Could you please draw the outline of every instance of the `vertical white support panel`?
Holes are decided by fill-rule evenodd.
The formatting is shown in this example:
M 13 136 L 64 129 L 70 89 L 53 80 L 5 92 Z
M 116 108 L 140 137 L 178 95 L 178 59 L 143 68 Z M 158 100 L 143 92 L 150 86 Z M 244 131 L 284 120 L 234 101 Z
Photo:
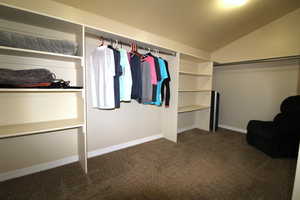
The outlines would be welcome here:
M 210 115 L 210 109 L 206 109 L 197 111 L 196 112 L 195 127 L 202 130 L 209 131 Z
M 298 78 L 298 93 L 300 96 L 300 69 L 299 69 Z M 300 68 L 300 60 L 299 62 L 298 65 L 299 63 L 299 68 Z
M 295 178 L 293 192 L 292 200 L 299 200 L 300 198 L 300 159 L 299 161 L 300 157 L 300 152 L 299 150 L 298 156 L 297 165 Z
M 209 131 L 210 115 L 210 109 L 205 109 L 203 110 L 197 111 L 196 114 L 195 127 L 196 127 L 203 130 Z M 211 78 L 199 77 L 206 80 L 206 84 L 205 82 L 206 87 L 204 88 L 211 90 L 212 90 L 212 73 L 213 63 L 211 62 L 205 62 L 207 63 L 203 63 L 199 64 L 199 67 L 202 68 L 201 71 L 205 71 L 206 73 L 211 75 Z M 211 94 L 210 92 L 208 93 L 201 93 L 197 100 L 198 103 L 199 101 L 199 104 L 204 105 L 210 106 L 211 104 Z
M 82 102 L 81 104 L 82 108 L 78 110 L 82 110 L 82 113 L 79 114 L 82 116 L 83 116 L 84 125 L 83 127 L 79 129 L 78 136 L 78 147 L 79 161 L 85 173 L 87 173 L 87 129 L 86 110 L 86 74 L 85 55 L 85 28 L 86 27 L 82 26 L 82 54 L 81 67 L 83 68 L 82 72 L 83 80 L 83 86 L 84 90 L 82 92 Z
M 175 60 L 174 58 L 168 59 L 169 61 L 169 70 L 171 78 L 170 87 L 171 96 L 169 108 L 163 108 L 162 113 L 162 131 L 165 138 L 171 141 L 176 142 L 177 142 L 177 122 L 178 96 L 178 92 L 179 72 L 179 52 L 178 54 L 177 52 Z
M 179 87 L 181 91 L 178 100 L 178 104 L 181 109 L 180 110 L 186 113 L 179 113 L 178 124 L 178 131 L 193 129 L 192 128 L 204 129 L 203 130 L 209 131 L 210 114 L 211 94 L 210 90 L 212 89 L 212 72 L 213 62 L 185 54 L 181 54 L 180 59 L 180 72 Z M 188 92 L 181 92 L 186 90 L 191 90 Z

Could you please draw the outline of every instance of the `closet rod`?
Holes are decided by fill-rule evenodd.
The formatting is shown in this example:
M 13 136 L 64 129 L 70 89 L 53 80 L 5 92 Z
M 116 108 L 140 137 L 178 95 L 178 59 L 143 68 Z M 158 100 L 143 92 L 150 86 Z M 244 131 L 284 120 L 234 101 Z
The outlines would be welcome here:
M 215 61 L 214 66 L 214 67 L 218 67 L 225 66 L 233 65 L 250 64 L 258 63 L 269 62 L 283 61 L 290 60 L 300 60 L 300 55 L 297 55 L 293 56 L 278 57 L 262 59 L 252 60 L 240 61 L 236 62 L 222 63 L 216 63 Z
M 158 49 L 148 48 L 147 47 L 139 46 L 139 44 L 138 44 L 139 42 L 135 42 L 137 45 L 138 49 L 142 49 L 148 51 L 150 49 L 150 51 L 154 52 L 156 52 L 152 50 L 158 50 L 158 52 L 165 55 L 176 56 L 176 54 L 174 51 L 173 53 L 167 52 L 162 50 L 162 51 Z M 99 39 L 101 38 L 102 39 L 108 42 L 116 41 L 116 39 L 104 37 L 102 36 L 98 37 L 99 36 L 94 36 L 97 37 Z M 128 46 L 130 47 L 131 45 L 131 43 L 127 42 L 125 42 L 118 40 L 118 43 L 123 45 Z

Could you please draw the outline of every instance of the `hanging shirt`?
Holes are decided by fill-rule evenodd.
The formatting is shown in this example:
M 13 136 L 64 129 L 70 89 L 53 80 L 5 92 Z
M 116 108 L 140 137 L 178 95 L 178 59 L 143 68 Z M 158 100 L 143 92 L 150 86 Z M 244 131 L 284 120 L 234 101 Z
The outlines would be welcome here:
M 112 49 L 114 54 L 115 68 L 114 84 L 114 88 L 115 104 L 115 108 L 120 108 L 120 85 L 119 78 L 122 74 L 122 69 L 120 63 L 120 52 L 112 47 L 113 46 L 108 46 L 108 48 Z
M 157 83 L 161 80 L 160 67 L 159 65 L 158 58 L 156 57 L 151 54 L 149 55 L 152 56 L 154 60 L 155 65 L 155 69 L 157 78 Z M 157 99 L 157 94 L 156 96 L 158 89 L 157 91 L 157 86 L 156 84 L 153 88 L 153 90 L 152 103 L 155 103 Z
M 159 65 L 158 58 L 154 56 L 150 53 L 146 54 L 148 57 L 152 57 L 154 61 L 154 62 L 156 77 L 157 82 L 161 80 L 160 68 Z M 152 103 L 153 105 L 156 100 L 157 94 L 156 96 L 157 92 L 157 85 L 153 85 L 153 90 Z
M 149 63 L 151 76 L 151 81 L 152 85 L 156 85 L 157 83 L 157 78 L 156 74 L 155 65 L 154 58 L 150 56 L 146 56 L 148 57 L 144 58 L 144 61 Z
M 154 95 L 156 99 L 157 83 L 157 76 L 156 71 L 154 58 L 151 56 L 146 56 L 148 57 L 144 58 L 144 61 L 149 63 L 150 67 L 151 78 L 152 88 L 152 97 L 150 102 L 146 102 L 149 103 L 153 103 L 153 97 Z
M 142 94 L 141 103 L 147 103 L 152 101 L 152 89 L 151 74 L 150 65 L 147 61 L 141 63 L 141 64 L 142 88 Z
M 162 84 L 164 80 L 168 78 L 168 76 L 164 60 L 162 58 L 158 58 L 159 67 L 160 71 L 161 79 L 162 80 L 158 81 L 157 86 L 156 101 L 153 103 L 156 105 L 160 105 L 162 104 L 161 91 Z
M 91 55 L 90 60 L 90 78 L 91 84 L 92 102 L 92 106 L 96 108 L 105 109 L 111 109 L 115 108 L 114 87 L 115 66 L 113 50 L 110 49 L 106 46 L 101 46 L 94 50 Z
M 160 81 L 162 78 L 160 70 L 159 58 L 152 55 L 150 55 L 154 58 L 156 73 L 157 77 L 157 81 Z
M 120 100 L 123 101 L 130 101 L 131 99 L 132 84 L 132 80 L 131 69 L 126 50 L 122 49 L 120 51 L 120 64 L 122 68 L 122 74 L 120 77 Z
M 132 77 L 132 86 L 131 99 L 134 99 L 138 101 L 139 102 L 141 102 L 142 94 L 142 85 L 141 68 L 141 63 L 140 58 L 139 56 L 135 54 L 131 54 L 130 57 L 130 62 Z
M 167 107 L 169 106 L 170 98 L 170 85 L 171 79 L 169 71 L 168 62 L 165 60 L 164 60 L 168 76 L 169 77 L 165 79 L 162 84 L 161 93 L 161 95 L 162 103 L 165 99 L 165 106 Z M 164 95 L 165 93 L 165 87 L 166 89 L 166 96 Z

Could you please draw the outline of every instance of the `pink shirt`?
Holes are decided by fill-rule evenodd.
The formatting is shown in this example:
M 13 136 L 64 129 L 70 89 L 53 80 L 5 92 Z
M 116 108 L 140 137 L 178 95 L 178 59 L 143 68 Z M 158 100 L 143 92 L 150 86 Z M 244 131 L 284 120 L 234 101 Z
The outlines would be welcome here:
M 142 60 L 144 60 L 144 61 L 149 63 L 150 67 L 151 79 L 151 84 L 152 84 L 156 85 L 157 83 L 157 78 L 156 74 L 155 65 L 154 58 L 150 56 L 148 56 Z

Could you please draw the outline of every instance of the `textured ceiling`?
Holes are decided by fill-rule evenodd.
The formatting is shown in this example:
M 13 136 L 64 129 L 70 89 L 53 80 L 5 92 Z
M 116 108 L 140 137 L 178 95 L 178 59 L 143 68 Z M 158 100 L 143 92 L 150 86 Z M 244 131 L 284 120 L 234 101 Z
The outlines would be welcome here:
M 225 7 L 221 4 L 222 0 L 71 0 L 55 0 L 55 1 L 87 11 L 130 25 L 140 29 L 166 37 L 188 45 L 197 48 L 211 52 L 225 45 L 286 14 L 300 7 L 300 0 L 249 0 L 245 5 L 238 7 Z

